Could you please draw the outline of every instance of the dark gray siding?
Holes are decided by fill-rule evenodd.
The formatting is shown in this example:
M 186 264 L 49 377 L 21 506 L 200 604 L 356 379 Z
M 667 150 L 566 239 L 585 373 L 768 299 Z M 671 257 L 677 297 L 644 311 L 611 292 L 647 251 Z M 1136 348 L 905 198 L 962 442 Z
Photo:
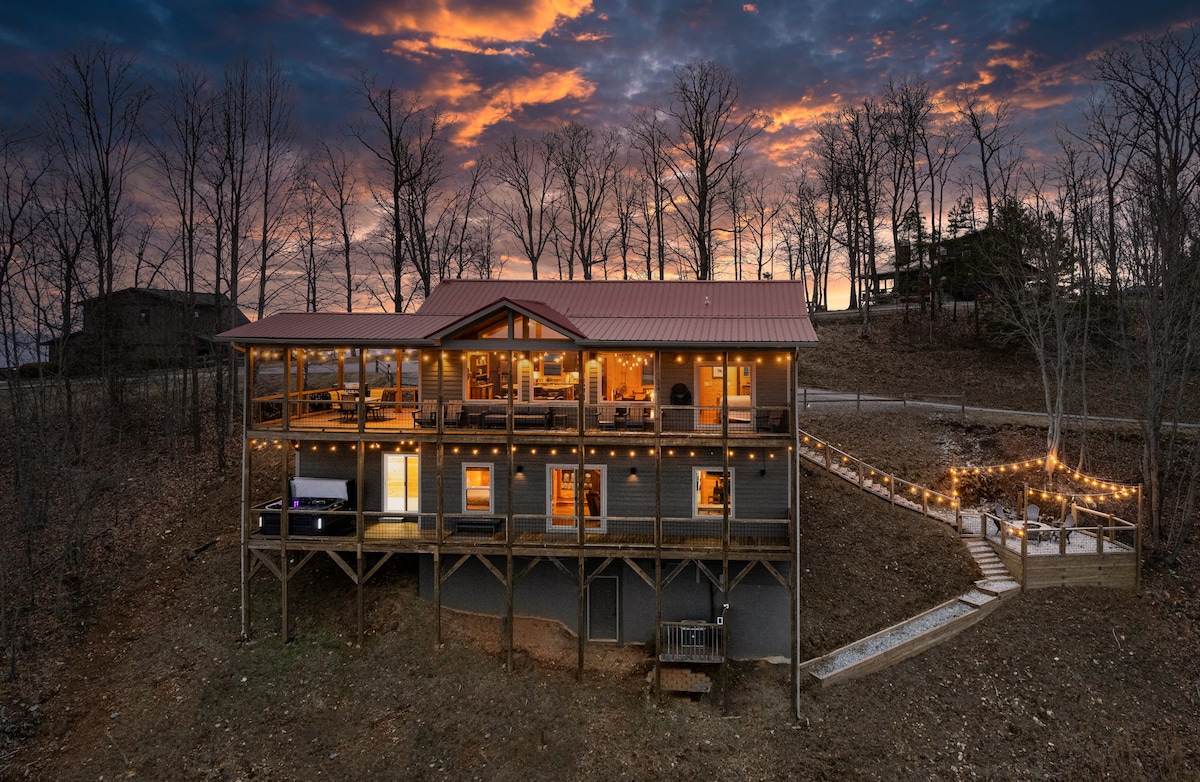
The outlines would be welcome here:
M 735 518 L 748 519 L 784 519 L 788 517 L 788 485 L 786 448 L 753 449 L 754 460 L 746 448 L 737 448 L 729 464 L 733 472 Z M 649 518 L 655 514 L 655 461 L 644 449 L 636 457 L 623 456 L 589 455 L 587 465 L 606 465 L 607 516 L 615 518 Z M 547 482 L 551 464 L 575 465 L 577 457 L 564 447 L 557 456 L 540 447 L 537 454 L 517 452 L 515 462 L 523 471 L 515 475 L 513 512 L 517 515 L 544 515 L 547 511 Z M 720 449 L 705 448 L 690 457 L 681 449 L 663 459 L 663 516 L 667 518 L 690 518 L 692 514 L 692 466 L 720 470 L 722 463 Z M 445 457 L 445 512 L 461 513 L 463 463 L 493 464 L 494 514 L 507 514 L 507 465 L 502 448 L 494 455 L 489 445 L 473 456 L 466 447 L 454 455 L 448 448 Z M 356 479 L 357 455 L 344 444 L 331 452 L 329 444 L 321 443 L 314 452 L 307 443 L 300 450 L 301 476 Z M 421 508 L 426 514 L 437 511 L 437 476 L 436 445 L 421 445 Z M 380 510 L 382 501 L 382 459 L 380 450 L 368 450 L 365 457 L 364 510 Z
M 790 604 L 788 590 L 760 567 L 751 572 L 730 595 L 730 607 L 727 617 L 729 655 L 736 659 L 755 659 L 790 656 L 791 633 L 789 620 Z M 574 633 L 578 626 L 577 582 L 549 563 L 540 563 L 523 578 L 514 593 L 514 613 L 520 616 L 535 616 L 555 620 Z M 720 587 L 712 583 L 694 564 L 690 564 L 663 590 L 662 617 L 664 621 L 698 620 L 712 622 L 721 614 L 723 596 Z M 602 573 L 620 578 L 619 639 L 621 643 L 639 643 L 654 647 L 654 589 L 623 563 L 611 563 Z M 501 617 L 505 609 L 505 590 L 496 587 L 494 575 L 474 560 L 463 565 L 442 586 L 442 601 L 446 607 Z M 420 587 L 422 598 L 432 598 L 432 557 L 421 556 Z M 654 574 L 653 561 L 643 560 L 637 563 L 648 575 Z M 711 572 L 720 573 L 720 561 L 706 562 Z M 676 562 L 663 562 L 664 575 L 673 570 Z M 503 557 L 492 558 L 493 565 L 504 570 Z M 601 563 L 590 559 L 587 566 L 589 574 Z M 787 564 L 777 563 L 781 575 L 788 576 Z M 527 562 L 519 557 L 515 566 L 521 571 Z M 573 560 L 568 564 L 573 573 Z

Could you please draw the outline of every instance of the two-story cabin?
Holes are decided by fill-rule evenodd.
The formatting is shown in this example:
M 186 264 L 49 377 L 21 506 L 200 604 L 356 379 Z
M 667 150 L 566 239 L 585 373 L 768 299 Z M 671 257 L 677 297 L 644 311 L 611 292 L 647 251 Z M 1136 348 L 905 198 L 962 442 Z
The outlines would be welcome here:
M 454 281 L 443 281 L 415 314 L 279 314 L 225 333 L 248 357 L 242 527 L 244 632 L 250 633 L 251 578 L 266 569 L 281 583 L 285 637 L 288 631 L 287 581 L 314 553 L 327 552 L 358 585 L 360 633 L 363 586 L 390 555 L 403 552 L 420 554 L 421 591 L 437 605 L 438 637 L 443 606 L 506 617 L 506 647 L 511 654 L 513 616 L 556 618 L 578 635 L 581 670 L 586 641 L 646 643 L 662 661 L 720 662 L 726 658 L 796 657 L 798 488 L 796 398 L 799 351 L 816 343 L 800 282 Z M 264 449 L 284 454 L 278 482 L 258 497 L 249 479 L 251 463 Z

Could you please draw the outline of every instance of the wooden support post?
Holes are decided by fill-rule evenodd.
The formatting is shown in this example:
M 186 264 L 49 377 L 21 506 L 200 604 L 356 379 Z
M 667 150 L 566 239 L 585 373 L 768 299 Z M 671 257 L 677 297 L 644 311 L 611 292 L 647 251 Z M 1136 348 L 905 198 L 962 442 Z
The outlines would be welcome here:
M 441 621 L 442 617 L 441 600 L 442 575 L 440 543 L 435 543 L 432 556 L 433 562 L 434 628 L 434 640 L 435 650 L 440 649 L 442 644 Z
M 363 544 L 366 520 L 363 509 L 365 505 L 365 474 L 366 442 L 360 435 L 356 451 L 356 505 L 355 526 L 356 530 L 357 578 L 356 582 L 357 604 L 357 629 L 358 645 L 362 645 L 364 637 L 364 623 Z
M 661 403 L 662 352 L 659 350 L 654 353 L 654 396 L 655 474 L 654 542 L 655 552 L 655 600 L 654 633 L 654 692 L 661 701 L 662 695 L 660 657 L 662 653 L 661 633 L 662 619 L 662 553 L 663 531 L 662 508 L 663 469 L 662 458 L 662 426 Z
M 1135 563 L 1135 588 L 1140 588 L 1142 563 L 1142 540 L 1143 518 L 1143 488 L 1141 483 L 1137 488 L 1137 521 L 1135 527 L 1135 550 L 1136 554 Z
M 505 666 L 507 671 L 511 673 L 513 669 L 514 653 L 514 567 L 513 544 L 515 482 L 515 454 L 513 412 L 514 408 L 513 389 L 514 373 L 513 353 L 511 348 L 508 352 L 509 379 L 508 396 L 508 417 L 506 444 L 507 454 L 506 462 L 507 478 L 507 491 L 505 521 L 506 571 L 506 598 L 505 633 L 502 641 L 505 652 Z
M 436 412 L 435 416 L 436 428 L 436 468 L 437 498 L 435 522 L 435 535 L 433 557 L 434 583 L 434 639 L 435 649 L 440 649 L 442 645 L 441 574 L 441 550 L 445 537 L 445 460 L 444 429 L 442 420 L 444 373 L 444 352 L 439 349 L 436 354 L 437 370 Z
M 1022 530 L 1020 550 L 1021 571 L 1021 582 L 1022 592 L 1027 591 L 1028 571 L 1027 563 L 1028 543 L 1028 527 L 1023 515 L 1020 521 Z
M 364 575 L 365 571 L 364 562 L 364 554 L 361 541 L 356 548 L 356 577 L 357 599 L 357 644 L 361 647 L 364 641 L 365 634 L 364 627 Z
M 288 588 L 289 584 L 288 561 L 288 541 L 290 529 L 289 498 L 289 457 L 290 443 L 285 439 L 281 450 L 280 495 L 285 500 L 281 502 L 280 515 L 280 562 L 281 584 L 281 636 L 283 643 L 287 643 L 291 640 L 288 605 Z
M 800 652 L 799 633 L 800 621 L 801 559 L 799 527 L 801 522 L 800 503 L 800 441 L 798 416 L 793 415 L 789 426 L 792 445 L 788 455 L 788 468 L 792 477 L 789 493 L 789 545 L 792 556 L 789 578 L 791 610 L 790 668 L 789 672 L 792 691 L 793 717 L 799 720 L 801 708 L 801 691 L 799 661 Z M 795 349 L 789 377 L 789 405 L 795 410 L 796 390 L 799 384 L 798 375 L 799 351 Z
M 249 544 L 251 493 L 251 474 L 253 449 L 245 433 L 249 430 L 252 413 L 253 380 L 256 369 L 256 348 L 247 348 L 247 377 L 244 388 L 241 486 L 240 542 L 241 608 L 242 638 L 247 641 L 251 636 L 251 566 Z
M 584 669 L 584 649 L 586 630 L 586 560 L 581 547 L 577 560 L 577 587 L 578 605 L 577 628 L 577 680 L 582 682 Z

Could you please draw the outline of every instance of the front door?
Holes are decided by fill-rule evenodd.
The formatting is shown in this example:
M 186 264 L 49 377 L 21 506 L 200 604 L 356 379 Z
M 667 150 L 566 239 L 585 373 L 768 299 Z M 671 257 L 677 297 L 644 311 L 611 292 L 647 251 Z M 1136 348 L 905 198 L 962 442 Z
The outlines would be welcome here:
M 617 576 L 596 576 L 587 587 L 587 640 L 592 641 L 619 641 L 619 582 Z

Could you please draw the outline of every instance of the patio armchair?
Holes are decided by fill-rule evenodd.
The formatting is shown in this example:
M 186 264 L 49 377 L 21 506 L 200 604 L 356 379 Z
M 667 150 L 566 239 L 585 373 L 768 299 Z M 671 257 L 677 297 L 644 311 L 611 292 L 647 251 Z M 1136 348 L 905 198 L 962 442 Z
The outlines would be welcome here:
M 602 430 L 615 430 L 616 426 L 616 405 L 602 404 L 598 404 L 597 413 L 597 419 L 598 427 Z
M 445 409 L 445 427 L 460 427 L 464 425 L 465 415 L 463 404 L 461 401 L 446 402 Z
M 436 428 L 437 424 L 437 418 L 438 406 L 436 402 L 427 402 L 420 402 L 418 408 L 414 416 L 414 426 L 421 428 Z

